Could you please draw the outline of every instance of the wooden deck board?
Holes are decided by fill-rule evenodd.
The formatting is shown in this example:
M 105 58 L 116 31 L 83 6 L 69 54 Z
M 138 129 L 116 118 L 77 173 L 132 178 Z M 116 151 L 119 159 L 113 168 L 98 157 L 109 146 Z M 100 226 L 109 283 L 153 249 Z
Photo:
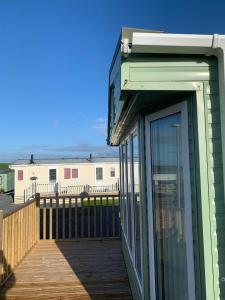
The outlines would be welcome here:
M 121 250 L 121 244 L 119 240 L 112 240 L 110 241 L 91 241 L 69 242 L 52 242 L 44 241 L 37 244 L 16 269 L 11 277 L 0 290 L 0 299 L 12 299 L 16 300 L 25 299 L 80 299 L 84 300 L 93 299 L 119 299 L 128 300 L 132 299 L 127 275 Z

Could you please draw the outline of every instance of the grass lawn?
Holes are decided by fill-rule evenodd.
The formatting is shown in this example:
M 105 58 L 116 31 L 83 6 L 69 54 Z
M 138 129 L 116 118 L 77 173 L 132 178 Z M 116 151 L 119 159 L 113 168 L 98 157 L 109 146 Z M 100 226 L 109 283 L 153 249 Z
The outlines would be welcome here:
M 113 205 L 113 201 L 112 199 L 108 199 L 108 203 L 106 200 L 107 199 L 102 199 L 102 203 L 101 200 L 98 198 L 96 198 L 96 206 L 105 205 L 103 206 L 108 205 Z M 91 201 L 85 200 L 83 202 L 83 206 L 94 206 L 94 200 L 89 200 Z M 119 199 L 114 199 L 114 205 L 117 206 L 119 205 Z
M 0 163 L 0 169 L 8 169 L 9 164 L 7 163 Z

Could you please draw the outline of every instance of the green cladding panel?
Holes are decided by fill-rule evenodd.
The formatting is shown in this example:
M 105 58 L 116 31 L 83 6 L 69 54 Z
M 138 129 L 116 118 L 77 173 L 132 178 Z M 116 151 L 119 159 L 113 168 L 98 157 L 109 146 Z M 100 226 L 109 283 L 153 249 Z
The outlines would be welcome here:
M 7 171 L 0 171 L 0 189 L 4 189 L 4 192 L 6 192 L 14 190 L 14 173 L 15 172 L 11 171 L 5 170 Z

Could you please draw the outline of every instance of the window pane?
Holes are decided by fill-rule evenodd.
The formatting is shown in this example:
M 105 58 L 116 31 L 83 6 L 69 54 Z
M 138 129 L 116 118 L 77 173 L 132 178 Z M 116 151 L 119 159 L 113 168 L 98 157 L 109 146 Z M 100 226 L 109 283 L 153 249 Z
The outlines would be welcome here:
M 127 197 L 128 218 L 128 240 L 130 248 L 131 250 L 132 248 L 132 233 L 133 235 L 132 228 L 133 230 L 131 219 L 131 215 L 132 211 L 131 208 L 132 202 L 131 204 L 132 199 L 132 195 L 131 190 L 132 192 L 131 181 L 131 158 L 130 143 L 130 139 L 127 145 L 127 188 L 128 192 Z
M 0 176 L 0 185 L 2 185 L 2 176 Z
M 69 168 L 65 168 L 64 171 L 64 179 L 70 179 L 71 177 L 71 169 Z
M 78 178 L 78 169 L 76 168 L 77 169 L 72 169 L 72 178 Z
M 103 180 L 103 168 L 102 167 L 98 167 L 97 169 L 96 167 L 96 180 Z
M 126 158 L 126 154 L 127 144 L 124 144 L 122 148 L 123 150 L 123 180 L 124 180 L 123 184 L 124 200 L 124 230 L 126 237 L 127 235 L 127 171 Z
M 123 146 L 122 144 L 119 150 L 120 158 L 120 197 L 121 213 L 121 222 L 124 226 L 124 215 L 123 217 L 124 211 L 124 190 L 123 181 L 124 183 L 123 174 Z
M 174 299 L 188 300 L 188 287 L 186 243 L 186 238 L 184 230 L 184 210 L 183 171 L 182 159 L 181 158 L 182 146 L 181 141 L 182 137 L 180 133 L 181 123 L 181 112 L 152 122 L 151 123 L 151 146 L 152 168 L 152 182 L 153 202 L 154 224 L 155 254 L 156 285 L 157 295 L 157 299 L 161 300 Z
M 23 170 L 18 170 L 18 180 L 23 180 Z
M 51 181 L 55 181 L 56 179 L 56 169 L 50 169 L 49 172 L 49 180 Z
M 138 137 L 136 134 L 133 139 L 133 168 L 134 188 L 134 203 L 135 223 L 135 251 L 136 261 L 135 259 L 136 264 L 136 268 L 140 277 L 140 279 L 142 279 L 141 268 L 141 261 L 142 257 L 141 248 L 141 211 L 140 196 L 140 192 L 139 171 L 139 152 Z

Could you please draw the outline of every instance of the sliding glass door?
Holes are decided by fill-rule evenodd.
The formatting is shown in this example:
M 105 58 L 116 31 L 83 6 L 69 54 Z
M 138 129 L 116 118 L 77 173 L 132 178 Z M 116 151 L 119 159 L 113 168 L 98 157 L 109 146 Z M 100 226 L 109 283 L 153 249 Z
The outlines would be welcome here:
M 149 206 L 149 221 L 152 222 L 150 237 L 150 246 L 152 259 L 150 263 L 151 273 L 154 278 L 151 282 L 154 282 L 154 291 L 152 294 L 155 299 L 160 300 L 180 299 L 185 300 L 194 299 L 194 283 L 192 237 L 191 228 L 191 205 L 189 172 L 187 134 L 185 103 L 184 103 L 147 117 L 146 122 L 147 157 L 148 173 L 147 179 L 148 183 L 148 201 L 151 202 Z

